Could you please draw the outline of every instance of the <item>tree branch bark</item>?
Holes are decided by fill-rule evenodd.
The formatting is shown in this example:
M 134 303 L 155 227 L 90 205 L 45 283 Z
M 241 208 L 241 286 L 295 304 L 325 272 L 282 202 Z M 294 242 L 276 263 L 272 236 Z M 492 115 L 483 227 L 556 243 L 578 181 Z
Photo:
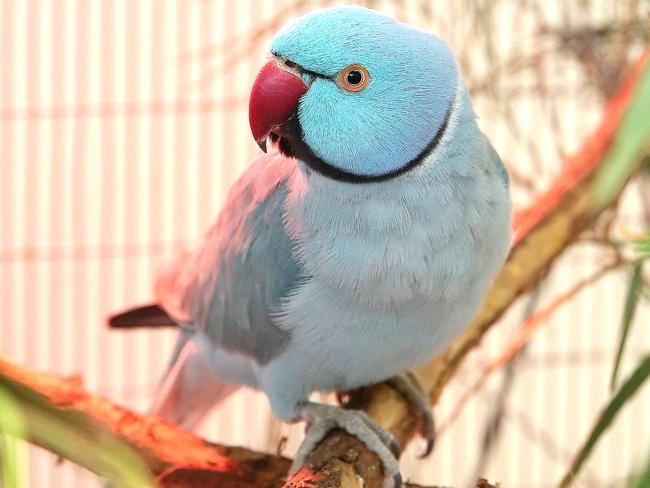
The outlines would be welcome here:
M 62 378 L 55 375 L 30 371 L 0 358 L 0 374 L 31 388 L 60 409 L 81 412 L 116 435 L 126 440 L 139 451 L 163 487 L 181 487 L 218 486 L 227 488 L 306 487 L 355 487 L 376 488 L 381 486 L 382 474 L 380 461 L 355 438 L 341 431 L 332 431 L 310 455 L 304 468 L 284 483 L 290 461 L 283 457 L 253 452 L 247 449 L 211 444 L 171 424 L 149 416 L 136 414 L 85 391 L 79 378 Z M 603 210 L 616 202 L 618 195 L 599 205 L 591 197 L 591 186 L 632 95 L 637 77 L 645 65 L 645 55 L 608 105 L 599 128 L 585 143 L 577 155 L 570 159 L 552 187 L 531 208 L 515 215 L 515 244 L 505 266 L 496 279 L 481 311 L 465 333 L 443 354 L 416 372 L 435 404 L 466 354 L 479 343 L 482 337 L 515 300 L 529 290 L 549 268 L 557 257 L 588 227 L 593 224 Z M 411 439 L 417 427 L 405 401 L 395 390 L 383 383 L 354 393 L 347 407 L 363 409 L 403 445 Z M 489 488 L 486 481 L 478 480 L 476 487 Z

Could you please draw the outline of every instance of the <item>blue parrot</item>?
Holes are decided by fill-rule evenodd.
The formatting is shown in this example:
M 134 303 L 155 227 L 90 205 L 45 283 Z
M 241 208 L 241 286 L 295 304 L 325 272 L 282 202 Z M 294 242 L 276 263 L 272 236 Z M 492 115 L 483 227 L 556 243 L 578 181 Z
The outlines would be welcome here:
M 388 487 L 401 485 L 394 439 L 362 412 L 309 401 L 314 391 L 346 391 L 389 379 L 420 410 L 430 452 L 434 432 L 426 399 L 407 369 L 424 363 L 443 350 L 471 321 L 509 249 L 511 208 L 507 174 L 498 154 L 478 127 L 469 96 L 449 47 L 439 38 L 369 9 L 358 7 L 336 7 L 305 15 L 282 29 L 272 40 L 271 57 L 256 78 L 250 97 L 249 116 L 253 136 L 265 153 L 269 141 L 274 150 L 255 159 L 230 191 L 217 220 L 200 247 L 163 270 L 156 286 L 157 303 L 112 317 L 112 327 L 179 324 L 180 336 L 168 371 L 157 392 L 152 413 L 190 428 L 196 425 L 213 406 L 244 384 L 266 392 L 273 414 L 284 421 L 308 421 L 309 428 L 291 469 L 298 469 L 311 449 L 335 426 L 349 431 L 377 453 L 383 464 Z

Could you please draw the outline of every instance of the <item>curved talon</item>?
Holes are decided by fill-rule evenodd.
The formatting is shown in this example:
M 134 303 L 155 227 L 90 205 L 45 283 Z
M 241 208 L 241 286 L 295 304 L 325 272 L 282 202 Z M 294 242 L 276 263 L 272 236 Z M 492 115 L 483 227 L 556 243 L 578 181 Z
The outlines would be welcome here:
M 387 445 L 387 446 L 395 458 L 397 459 L 400 457 L 401 453 L 401 445 L 393 438 L 392 437 Z
M 426 446 L 424 452 L 418 456 L 419 459 L 423 459 L 427 457 L 432 451 L 435 444 L 435 435 L 434 433 L 434 438 L 427 438 L 426 441 Z
M 401 394 L 402 394 L 411 407 L 420 416 L 419 423 L 420 427 L 419 431 L 421 435 L 426 441 L 426 446 L 424 452 L 419 456 L 421 459 L 427 457 L 432 451 L 435 444 L 436 431 L 435 424 L 431 407 L 429 403 L 429 399 L 416 376 L 411 371 L 406 372 L 395 376 L 386 381 L 393 387 Z
M 434 447 L 436 438 L 436 430 L 435 421 L 430 407 L 426 412 L 422 412 L 420 433 L 422 437 L 426 440 L 426 446 L 424 452 L 418 457 L 422 459 L 426 458 L 432 451 Z
M 403 482 L 401 473 L 398 472 L 398 473 L 394 475 L 393 480 L 393 484 L 394 488 L 400 488 L 403 486 Z

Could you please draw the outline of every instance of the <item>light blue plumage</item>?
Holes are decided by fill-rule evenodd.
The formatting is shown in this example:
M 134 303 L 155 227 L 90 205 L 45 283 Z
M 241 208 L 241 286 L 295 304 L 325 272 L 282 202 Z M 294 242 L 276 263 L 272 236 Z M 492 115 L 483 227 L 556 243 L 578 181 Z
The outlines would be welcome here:
M 361 64 L 367 68 L 371 77 L 368 87 L 360 93 L 346 93 L 328 79 L 316 78 L 300 102 L 299 115 L 305 140 L 319 156 L 338 168 L 359 174 L 379 174 L 396 169 L 420 154 L 441 127 L 455 95 L 457 70 L 452 53 L 443 41 L 429 34 L 368 9 L 351 7 L 339 7 L 303 17 L 281 31 L 272 41 L 272 52 L 289 59 L 308 70 L 331 77 L 348 65 Z
M 389 475 L 396 475 L 396 464 L 387 448 L 389 439 L 366 419 L 307 403 L 310 393 L 319 390 L 344 391 L 385 380 L 431 359 L 469 324 L 505 257 L 510 243 L 510 205 L 507 176 L 499 157 L 477 125 L 468 94 L 448 47 L 440 39 L 365 8 L 346 7 L 326 10 L 303 17 L 281 31 L 272 42 L 272 51 L 283 71 L 272 65 L 268 76 L 296 86 L 295 75 L 305 83 L 294 116 L 281 124 L 267 122 L 282 153 L 297 156 L 300 160 L 274 154 L 257 158 L 232 188 L 217 221 L 198 250 L 185 256 L 163 273 L 157 288 L 159 303 L 184 329 L 170 370 L 160 390 L 153 412 L 191 427 L 212 407 L 242 383 L 265 391 L 274 414 L 285 421 L 305 419 L 315 424 L 297 457 L 301 460 L 332 424 L 341 425 L 378 452 Z M 361 92 L 346 91 L 336 76 L 350 64 L 366 68 L 371 80 Z

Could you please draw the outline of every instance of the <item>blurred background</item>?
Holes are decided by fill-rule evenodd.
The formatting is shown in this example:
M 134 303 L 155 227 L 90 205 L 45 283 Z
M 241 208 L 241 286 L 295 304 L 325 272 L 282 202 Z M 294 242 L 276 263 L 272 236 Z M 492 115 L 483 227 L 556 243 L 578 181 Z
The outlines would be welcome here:
M 88 389 L 141 412 L 146 410 L 176 338 L 172 330 L 111 332 L 104 326 L 108 313 L 151 299 L 156 270 L 178 252 L 194 245 L 215 218 L 230 186 L 259 150 L 250 135 L 247 116 L 248 91 L 268 49 L 273 33 L 289 19 L 315 9 L 348 2 L 297 0 L 135 0 L 0 0 L 0 355 L 33 368 L 82 377 Z M 414 441 L 400 463 L 407 480 L 463 487 L 478 473 L 507 487 L 538 488 L 556 485 L 610 395 L 609 380 L 618 342 L 629 273 L 626 268 L 610 273 L 553 313 L 512 367 L 494 374 L 460 411 L 455 405 L 484 369 L 500 353 L 529 308 L 542 308 L 612 257 L 611 235 L 624 239 L 643 233 L 650 223 L 650 185 L 647 175 L 630 183 L 606 230 L 589 232 L 559 261 L 533 297 L 513 308 L 465 363 L 436 408 L 437 421 L 444 426 L 432 457 L 422 462 L 415 457 L 424 445 Z M 648 42 L 650 2 L 629 0 L 472 0 L 442 1 L 390 0 L 360 2 L 442 36 L 453 47 L 472 93 L 479 122 L 509 167 L 516 209 L 533 203 L 600 120 L 605 103 Z M 576 482 L 579 487 L 623 486 L 627 477 L 645 463 L 650 447 L 650 387 L 646 384 L 608 431 Z M 290 436 L 283 453 L 292 455 L 302 435 L 302 426 L 287 426 L 273 421 L 264 395 L 242 390 L 215 411 L 200 432 L 211 440 L 274 452 L 282 436 Z M 28 487 L 95 487 L 95 476 L 40 449 L 21 446 Z M 650 302 L 642 295 L 621 367 L 624 378 L 650 348 Z M 495 415 L 501 420 L 499 435 L 485 450 L 485 429 Z

